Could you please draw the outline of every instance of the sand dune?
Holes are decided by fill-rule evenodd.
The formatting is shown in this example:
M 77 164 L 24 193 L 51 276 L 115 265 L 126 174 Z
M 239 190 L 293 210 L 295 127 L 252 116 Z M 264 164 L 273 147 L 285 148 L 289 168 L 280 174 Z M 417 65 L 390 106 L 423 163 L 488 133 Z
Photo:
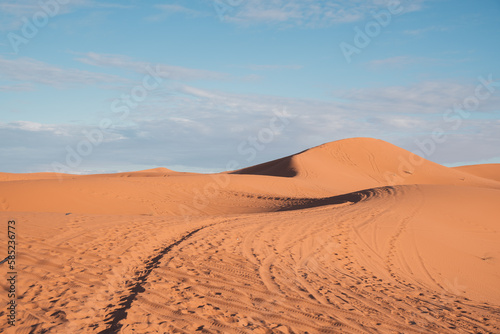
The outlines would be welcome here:
M 60 178 L 68 179 L 73 178 L 76 176 L 66 174 L 58 173 L 28 173 L 24 174 L 16 173 L 0 173 L 0 182 L 7 181 L 23 181 L 30 180 L 53 179 L 62 179 Z
M 0 181 L 16 181 L 39 180 L 55 180 L 53 179 L 62 180 L 73 179 L 84 176 L 91 177 L 99 176 L 114 177 L 151 177 L 168 176 L 174 174 L 182 174 L 184 173 L 179 173 L 166 168 L 161 167 L 157 168 L 139 171 L 108 174 L 80 175 L 75 175 L 59 173 L 52 173 L 48 172 L 40 173 L 28 173 L 24 174 L 16 173 L 0 173 Z
M 15 219 L 17 228 L 18 322 L 16 328 L 8 328 L 4 321 L 0 325 L 1 330 L 19 333 L 428 333 L 500 333 L 500 185 L 497 165 L 449 168 L 412 156 L 409 152 L 382 141 L 366 138 L 357 138 L 326 144 L 295 155 L 233 172 L 205 175 L 158 169 L 135 172 L 79 176 L 46 174 L 0 174 L 0 220 Z M 7 303 L 7 281 L 1 280 L 1 303 Z M 7 266 L 0 266 L 2 278 L 7 276 Z M 6 233 L 2 233 L 0 242 L 7 244 Z M 7 316 L 2 308 L 0 318 Z
M 486 164 L 482 165 L 472 165 L 457 167 L 453 168 L 456 170 L 467 173 L 484 178 L 493 180 L 500 181 L 500 164 Z
M 264 175 L 304 179 L 321 187 L 336 193 L 343 193 L 362 189 L 378 187 L 386 185 L 421 184 L 446 184 L 456 185 L 491 186 L 496 187 L 500 185 L 491 185 L 489 181 L 470 173 L 464 173 L 460 170 L 448 168 L 419 157 L 405 150 L 384 141 L 370 138 L 354 138 L 328 143 L 305 151 L 298 154 L 234 172 L 238 174 Z

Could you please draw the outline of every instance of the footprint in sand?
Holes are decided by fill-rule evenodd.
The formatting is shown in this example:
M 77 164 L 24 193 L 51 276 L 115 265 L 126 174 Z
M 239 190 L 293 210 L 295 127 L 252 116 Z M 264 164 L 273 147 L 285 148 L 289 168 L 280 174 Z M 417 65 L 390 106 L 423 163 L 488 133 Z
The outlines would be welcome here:
M 0 209 L 1 211 L 5 211 L 9 210 L 10 207 L 6 199 L 4 198 L 3 197 L 0 201 Z

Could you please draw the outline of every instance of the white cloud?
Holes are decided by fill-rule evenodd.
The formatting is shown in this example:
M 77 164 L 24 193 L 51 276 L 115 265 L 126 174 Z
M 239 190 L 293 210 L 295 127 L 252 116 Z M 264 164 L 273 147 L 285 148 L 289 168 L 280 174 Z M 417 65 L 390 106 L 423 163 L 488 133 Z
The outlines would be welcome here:
M 149 73 L 148 68 L 151 69 L 162 77 L 174 80 L 227 80 L 232 77 L 228 74 L 219 72 L 168 65 L 169 64 L 156 64 L 142 61 L 138 61 L 126 56 L 121 55 L 99 54 L 90 52 L 76 59 L 83 63 L 95 66 L 119 68 L 143 74 Z
M 402 118 L 398 118 L 394 117 L 396 118 L 391 118 L 387 119 L 387 123 L 392 126 L 396 128 L 403 129 L 414 129 L 423 125 L 425 125 L 426 122 L 423 121 L 418 119 L 407 117 Z
M 4 85 L 0 86 L 0 92 L 14 92 L 27 91 L 31 91 L 35 89 L 33 85 L 30 83 L 21 83 L 23 84 Z
M 497 134 L 500 133 L 500 120 L 474 120 L 470 119 L 458 131 L 448 132 L 445 135 L 445 139 L 443 143 L 434 143 L 435 149 L 432 155 L 428 157 L 429 159 L 442 164 L 451 165 L 458 165 L 471 164 L 482 161 L 486 161 L 500 163 L 500 141 Z M 404 144 L 405 148 L 411 150 L 422 150 L 417 143 L 432 143 L 431 136 L 428 134 L 413 137 Z M 441 124 L 436 125 L 441 127 Z
M 374 113 L 385 113 L 389 112 L 398 113 L 431 114 L 441 114 L 458 104 L 462 104 L 467 97 L 474 97 L 475 90 L 479 82 L 467 84 L 463 84 L 452 82 L 446 82 L 428 81 L 406 86 L 396 86 L 356 89 L 345 91 L 335 91 L 333 95 L 347 101 L 346 103 L 360 110 L 365 110 Z M 500 109 L 500 89 L 497 87 L 495 92 L 488 99 L 482 100 L 477 109 L 479 111 L 492 111 Z M 487 93 L 483 87 L 482 93 Z
M 285 70 L 298 70 L 303 68 L 303 66 L 301 65 L 264 65 L 250 64 L 252 65 L 241 66 L 241 67 L 255 71 L 266 71 Z
M 396 67 L 401 67 L 406 65 L 424 62 L 431 61 L 436 61 L 433 59 L 424 58 L 420 57 L 402 56 L 389 57 L 391 58 L 379 59 L 371 60 L 368 64 L 371 68 Z
M 206 14 L 196 10 L 191 9 L 187 7 L 176 4 L 162 4 L 153 6 L 157 9 L 159 9 L 160 13 L 146 18 L 151 21 L 158 21 L 163 20 L 172 15 L 178 14 L 182 14 L 191 17 L 195 17 L 206 16 Z
M 294 0 L 290 1 L 282 0 L 245 0 L 238 6 L 224 8 L 222 11 L 227 21 L 242 24 L 257 24 L 261 23 L 280 24 L 287 26 L 323 27 L 338 24 L 356 22 L 366 19 L 372 12 L 387 8 L 391 2 L 390 0 L 352 1 L 344 0 L 330 1 L 308 0 Z M 426 0 L 404 0 L 400 2 L 403 12 L 411 12 L 421 10 Z
M 82 8 L 104 8 L 125 9 L 132 8 L 132 6 L 113 3 L 107 3 L 103 1 L 89 0 L 72 0 L 65 4 L 59 4 L 58 0 L 54 6 L 52 2 L 49 10 L 45 5 L 49 2 L 47 1 L 23 0 L 3 0 L 0 4 L 0 14 L 2 14 L 2 19 L 0 22 L 0 31 L 15 30 L 20 28 L 23 24 L 23 17 L 29 20 L 32 19 L 33 15 L 40 12 L 51 13 L 51 15 L 60 15 L 70 13 Z
M 408 30 L 403 31 L 403 33 L 409 35 L 417 37 L 419 37 L 427 33 L 432 32 L 443 32 L 451 30 L 451 27 L 437 26 L 429 26 L 423 28 Z
M 26 82 L 28 85 L 33 84 L 40 84 L 47 85 L 59 88 L 65 88 L 69 84 L 89 84 L 125 82 L 124 79 L 114 75 L 84 71 L 76 69 L 65 69 L 30 58 L 7 59 L 0 57 L 0 74 L 8 80 L 16 82 Z
M 450 65 L 454 65 L 462 63 L 471 61 L 471 58 L 463 58 L 459 59 L 445 58 L 440 59 L 438 58 L 423 57 L 409 56 L 395 56 L 387 58 L 379 59 L 375 59 L 368 62 L 365 64 L 371 69 L 376 70 L 397 69 L 417 64 L 420 65 L 439 65 L 443 66 Z
M 14 121 L 16 122 L 6 123 L 0 123 L 0 129 L 15 129 L 33 132 L 42 131 L 47 131 L 52 132 L 56 134 L 60 134 L 61 133 L 56 130 L 57 126 L 56 125 L 48 124 L 42 124 L 34 122 L 24 121 Z

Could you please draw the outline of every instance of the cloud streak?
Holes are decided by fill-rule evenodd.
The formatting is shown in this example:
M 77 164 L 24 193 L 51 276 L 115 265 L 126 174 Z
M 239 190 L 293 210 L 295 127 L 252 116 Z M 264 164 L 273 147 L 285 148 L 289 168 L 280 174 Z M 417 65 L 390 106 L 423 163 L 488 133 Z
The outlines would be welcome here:
M 339 0 L 335 1 L 299 0 L 286 1 L 284 0 L 248 0 L 243 1 L 241 5 L 227 11 L 225 19 L 230 22 L 244 25 L 261 24 L 280 24 L 284 26 L 304 26 L 312 28 L 324 27 L 339 24 L 358 22 L 367 18 L 372 12 L 386 7 L 392 2 L 388 0 L 356 1 Z M 409 12 L 418 11 L 422 9 L 426 0 L 418 0 L 416 1 L 404 0 L 400 2 L 405 12 Z
M 240 67 L 255 71 L 270 71 L 289 70 L 299 70 L 303 68 L 303 66 L 301 65 L 266 65 L 250 64 L 252 65 L 240 66 Z
M 0 4 L 0 14 L 2 18 L 0 21 L 0 31 L 17 30 L 23 25 L 22 17 L 31 18 L 36 13 L 45 11 L 43 5 L 49 2 L 47 1 L 19 0 L 3 0 Z M 60 15 L 67 14 L 83 8 L 103 8 L 126 9 L 132 8 L 132 6 L 113 3 L 107 3 L 102 1 L 86 0 L 72 0 L 67 2 L 65 1 L 57 1 L 57 14 Z
M 23 82 L 27 84 L 18 87 L 28 87 L 32 84 L 37 84 L 46 85 L 58 88 L 66 88 L 68 84 L 78 84 L 82 85 L 108 83 L 123 83 L 127 81 L 120 77 L 113 75 L 101 73 L 91 72 L 75 69 L 65 69 L 43 62 L 30 58 L 8 59 L 0 57 L 0 74 L 7 79 L 14 82 Z
M 475 94 L 476 84 L 462 84 L 450 82 L 431 81 L 427 81 L 407 86 L 395 86 L 375 88 L 354 89 L 347 91 L 337 91 L 333 92 L 334 96 L 340 98 L 360 110 L 365 110 L 374 114 L 385 113 L 389 111 L 404 114 L 422 114 L 422 116 L 433 114 L 442 114 L 446 109 L 453 108 L 456 104 L 461 104 L 466 97 Z M 500 110 L 500 99 L 498 87 L 496 93 L 486 100 L 481 103 L 477 111 L 487 112 L 491 111 Z
M 101 54 L 89 52 L 76 59 L 83 63 L 94 66 L 118 68 L 142 74 L 148 74 L 148 68 L 154 69 L 156 73 L 162 77 L 174 80 L 186 81 L 195 80 L 227 80 L 231 79 L 231 75 L 224 73 L 169 65 L 167 64 L 156 64 L 142 61 L 138 61 L 126 56 L 120 55 Z
M 153 6 L 160 11 L 160 13 L 146 18 L 151 21 L 160 21 L 165 19 L 172 15 L 181 14 L 192 18 L 204 16 L 208 14 L 195 10 L 191 9 L 187 7 L 176 4 L 161 4 Z
M 375 69 L 385 68 L 389 67 L 390 68 L 398 67 L 399 68 L 414 64 L 420 64 L 426 62 L 436 62 L 438 59 L 433 59 L 420 57 L 404 56 L 396 56 L 392 57 L 383 59 L 375 59 L 368 62 L 368 66 Z
M 61 89 L 66 88 L 70 85 L 121 84 L 132 84 L 131 80 L 122 76 L 100 72 L 89 71 L 71 68 L 63 68 L 31 58 L 6 59 L 0 56 L 0 74 L 4 79 L 14 83 L 0 86 L 0 91 L 20 91 L 33 90 L 36 84 L 49 86 Z M 164 64 L 156 64 L 137 60 L 121 55 L 105 55 L 94 53 L 88 53 L 76 59 L 82 63 L 105 69 L 118 68 L 133 73 L 144 75 L 154 73 L 160 77 L 176 81 L 191 81 L 202 80 L 227 81 L 237 79 L 226 73 L 175 66 Z

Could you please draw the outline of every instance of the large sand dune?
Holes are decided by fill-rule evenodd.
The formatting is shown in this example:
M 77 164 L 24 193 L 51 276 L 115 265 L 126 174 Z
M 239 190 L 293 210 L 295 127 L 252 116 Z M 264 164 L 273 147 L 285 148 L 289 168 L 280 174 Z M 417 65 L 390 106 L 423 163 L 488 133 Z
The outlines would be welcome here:
M 16 328 L 7 327 L 5 307 L 0 312 L 0 330 L 21 333 L 493 333 L 500 333 L 500 179 L 498 165 L 448 168 L 415 156 L 409 152 L 380 140 L 357 138 L 325 144 L 292 156 L 236 171 L 209 175 L 182 173 L 161 169 L 125 173 L 77 176 L 45 173 L 35 174 L 0 174 L 0 219 L 5 222 L 15 218 L 17 227 L 18 321 Z M 2 303 L 7 304 L 8 281 L 0 280 Z M 0 266 L 1 276 L 6 278 L 8 269 L 5 263 Z M 7 233 L 0 233 L 0 243 L 7 245 Z

